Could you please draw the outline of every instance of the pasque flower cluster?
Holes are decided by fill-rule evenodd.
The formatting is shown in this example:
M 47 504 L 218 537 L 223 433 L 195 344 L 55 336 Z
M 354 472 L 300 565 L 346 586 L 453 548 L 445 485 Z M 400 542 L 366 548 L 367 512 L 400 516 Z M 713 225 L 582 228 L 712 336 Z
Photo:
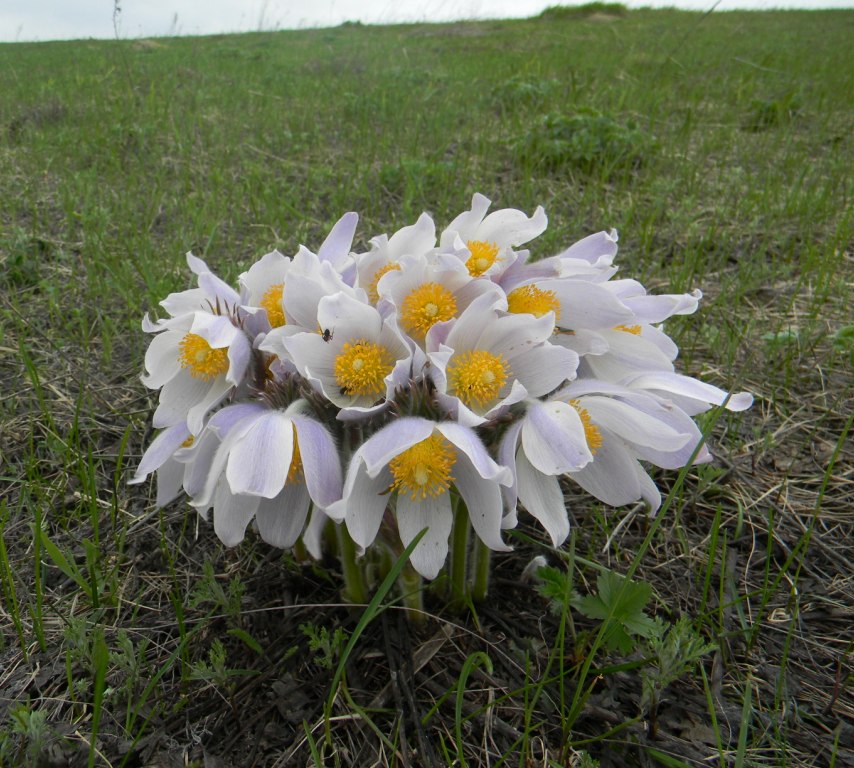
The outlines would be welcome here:
M 492 550 L 508 550 L 505 531 L 516 525 L 520 509 L 538 520 L 556 547 L 568 536 L 569 520 L 560 480 L 566 477 L 609 506 L 644 500 L 654 512 L 662 500 L 645 467 L 680 468 L 692 458 L 702 436 L 692 417 L 716 405 L 742 411 L 753 402 L 749 393 L 732 394 L 674 371 L 677 347 L 661 327 L 670 316 L 695 313 L 701 293 L 650 295 L 638 281 L 615 277 L 616 232 L 592 234 L 557 255 L 535 261 L 522 247 L 547 229 L 542 207 L 529 216 L 514 208 L 488 212 L 491 201 L 476 193 L 470 206 L 439 232 L 428 214 L 393 234 L 374 237 L 365 253 L 351 249 L 358 216 L 345 213 L 315 253 L 302 246 L 292 258 L 273 250 L 241 275 L 237 290 L 213 274 L 201 259 L 187 255 L 197 286 L 161 301 L 165 316 L 142 325 L 153 336 L 145 358 L 144 385 L 160 391 L 152 425 L 160 431 L 143 456 L 132 483 L 157 473 L 157 504 L 164 505 L 184 491 L 226 545 L 238 545 L 251 523 L 265 542 L 287 549 L 301 539 L 308 551 L 319 557 L 326 526 L 341 526 L 362 553 L 379 539 L 394 551 L 427 529 L 411 554 L 411 566 L 426 579 L 436 578 L 446 561 L 456 511 L 463 508 L 480 543 Z M 710 460 L 705 446 L 694 461 Z

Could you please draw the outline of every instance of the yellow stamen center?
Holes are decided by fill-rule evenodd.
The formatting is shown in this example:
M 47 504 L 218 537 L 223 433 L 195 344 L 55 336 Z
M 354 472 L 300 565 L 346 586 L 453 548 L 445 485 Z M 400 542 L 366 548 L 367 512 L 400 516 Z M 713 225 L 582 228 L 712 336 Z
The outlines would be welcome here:
M 629 326 L 625 325 L 618 325 L 613 329 L 619 331 L 629 333 L 635 335 L 640 335 L 642 330 L 641 325 L 633 325 Z
M 229 365 L 227 347 L 221 348 L 212 348 L 204 338 L 194 333 L 187 333 L 179 344 L 180 353 L 179 360 L 182 368 L 189 368 L 191 376 L 207 380 L 211 380 L 228 371 Z
M 556 321 L 559 317 L 560 309 L 560 303 L 554 291 L 542 290 L 533 285 L 526 285 L 515 289 L 508 294 L 508 310 L 512 313 L 530 313 L 539 318 L 549 312 L 554 312 Z
M 299 448 L 298 437 L 295 425 L 294 427 L 293 450 L 291 462 L 288 473 L 286 483 L 294 483 L 301 479 L 303 471 L 303 465 Z
M 471 254 L 470 258 L 467 260 L 466 265 L 471 276 L 476 277 L 481 275 L 489 269 L 495 262 L 500 249 L 496 243 L 492 243 L 480 241 L 468 241 L 466 244 Z
M 286 323 L 282 300 L 283 294 L 284 284 L 277 284 L 270 287 L 263 296 L 260 302 L 261 306 L 266 310 L 267 316 L 272 328 L 284 326 Z
M 404 328 L 412 337 L 423 338 L 432 326 L 438 322 L 449 320 L 456 316 L 457 306 L 454 295 L 443 285 L 431 282 L 423 284 L 411 292 L 402 302 L 401 320 Z
M 194 443 L 195 441 L 195 437 L 191 435 L 186 440 L 181 443 L 181 447 L 183 448 L 187 448 L 191 447 Z
M 367 395 L 377 397 L 381 396 L 385 390 L 384 378 L 391 372 L 394 366 L 394 359 L 386 347 L 361 339 L 351 343 L 345 343 L 335 359 L 335 376 L 342 393 L 348 395 Z
M 455 356 L 448 370 L 449 388 L 467 407 L 486 408 L 496 400 L 510 373 L 509 368 L 503 357 L 484 350 L 472 350 Z
M 369 300 L 372 304 L 376 304 L 379 300 L 378 287 L 378 283 L 383 276 L 389 272 L 395 270 L 400 270 L 399 264 L 389 263 L 377 270 L 372 279 L 368 291 Z
M 595 455 L 596 451 L 600 448 L 603 442 L 601 432 L 593 423 L 587 410 L 582 407 L 579 400 L 574 399 L 569 402 L 577 411 L 583 426 L 587 443 L 590 450 L 591 454 Z
M 456 461 L 456 451 L 442 435 L 434 434 L 404 451 L 389 462 L 389 468 L 394 479 L 390 489 L 399 493 L 409 493 L 413 500 L 422 500 L 428 496 L 435 497 L 447 492 L 454 479 L 451 472 Z

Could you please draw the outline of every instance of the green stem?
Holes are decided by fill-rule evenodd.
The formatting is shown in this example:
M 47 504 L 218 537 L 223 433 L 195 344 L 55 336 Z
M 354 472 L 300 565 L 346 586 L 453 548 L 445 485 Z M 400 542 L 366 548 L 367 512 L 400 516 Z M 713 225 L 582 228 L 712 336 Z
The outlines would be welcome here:
M 473 602 L 477 603 L 482 602 L 486 599 L 488 591 L 491 559 L 491 551 L 483 542 L 479 537 L 475 537 L 473 558 L 474 556 L 473 581 L 471 592 L 471 597 Z
M 408 610 L 407 617 L 409 621 L 416 624 L 423 623 L 426 619 L 423 603 L 423 579 L 408 562 L 401 572 L 399 578 L 399 585 L 402 595 L 402 602 Z
M 449 576 L 451 603 L 460 608 L 465 604 L 467 593 L 467 556 L 469 532 L 469 522 L 467 508 L 461 497 L 457 497 L 454 501 L 454 517 L 451 547 L 450 578 Z
M 341 523 L 335 526 L 337 535 L 339 550 L 339 555 L 341 562 L 345 585 L 344 595 L 345 599 L 355 604 L 363 604 L 367 602 L 367 594 L 361 569 L 356 561 L 356 546 L 349 534 L 345 524 Z

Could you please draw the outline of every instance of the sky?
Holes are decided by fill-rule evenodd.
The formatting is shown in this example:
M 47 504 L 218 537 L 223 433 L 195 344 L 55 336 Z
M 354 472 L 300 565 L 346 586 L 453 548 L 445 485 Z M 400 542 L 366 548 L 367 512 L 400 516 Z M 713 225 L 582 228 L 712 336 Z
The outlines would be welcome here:
M 434 0 L 119 0 L 120 12 L 116 16 L 118 35 L 123 38 L 133 38 L 178 35 L 197 35 L 338 25 L 345 21 L 377 23 L 523 17 L 535 15 L 552 4 L 582 4 L 582 0 Z M 0 42 L 14 42 L 115 37 L 114 18 L 114 0 L 0 0 Z M 787 8 L 853 8 L 854 0 L 721 0 L 716 10 Z M 672 6 L 695 10 L 708 10 L 716 0 L 622 0 L 629 7 Z

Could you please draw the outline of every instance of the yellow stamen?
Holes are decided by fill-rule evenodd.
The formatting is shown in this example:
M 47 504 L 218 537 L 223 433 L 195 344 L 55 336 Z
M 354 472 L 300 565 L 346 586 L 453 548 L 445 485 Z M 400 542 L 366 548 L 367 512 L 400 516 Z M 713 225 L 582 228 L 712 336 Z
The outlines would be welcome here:
M 574 399 L 569 402 L 577 411 L 583 426 L 587 443 L 590 450 L 591 454 L 595 455 L 596 451 L 600 448 L 603 442 L 601 432 L 593 423 L 587 410 L 582 407 L 579 400 Z
M 503 357 L 484 350 L 473 350 L 456 355 L 448 369 L 449 389 L 466 405 L 480 409 L 489 406 L 498 398 L 510 372 L 508 366 Z
M 404 300 L 402 304 L 401 318 L 402 324 L 407 333 L 416 338 L 423 338 L 432 326 L 438 322 L 449 320 L 456 316 L 457 306 L 454 295 L 443 285 L 431 282 L 423 284 L 411 292 Z
M 189 368 L 191 376 L 207 380 L 211 380 L 228 371 L 229 365 L 227 347 L 221 348 L 212 348 L 204 338 L 194 333 L 187 333 L 179 344 L 180 353 L 179 360 L 182 368 Z
M 413 500 L 422 500 L 429 495 L 434 497 L 446 492 L 455 478 L 450 474 L 456 461 L 456 451 L 442 435 L 434 434 L 404 451 L 389 462 L 389 468 L 394 478 L 390 490 L 410 494 Z
M 614 327 L 614 330 L 620 331 L 628 333 L 635 335 L 640 335 L 642 331 L 641 325 L 634 325 L 630 326 L 622 325 L 618 325 Z
M 345 343 L 335 359 L 335 376 L 342 393 L 348 395 L 366 395 L 380 397 L 385 391 L 384 379 L 394 368 L 394 358 L 385 347 L 362 339 L 352 342 Z
M 556 321 L 559 317 L 560 309 L 560 303 L 554 291 L 542 290 L 533 285 L 526 285 L 515 289 L 508 294 L 508 311 L 512 313 L 530 313 L 539 318 L 549 312 L 554 312 Z
M 301 479 L 303 471 L 303 467 L 298 440 L 298 434 L 294 425 L 293 428 L 293 450 L 291 462 L 288 473 L 286 483 L 294 483 Z
M 495 262 L 500 249 L 496 243 L 492 243 L 480 241 L 468 241 L 466 244 L 471 254 L 470 258 L 467 260 L 466 265 L 471 276 L 476 277 L 481 275 L 489 269 Z
M 195 441 L 195 437 L 191 435 L 186 440 L 181 443 L 181 447 L 183 448 L 187 448 L 191 447 L 194 443 Z
M 372 304 L 376 304 L 379 300 L 378 287 L 377 289 L 378 283 L 383 276 L 389 272 L 395 270 L 400 270 L 400 265 L 392 263 L 389 263 L 377 270 L 372 279 L 368 289 L 368 294 L 369 300 Z
M 268 319 L 272 328 L 284 326 L 286 323 L 282 300 L 283 294 L 284 284 L 277 284 L 270 287 L 263 296 L 260 302 L 261 306 L 266 310 Z

